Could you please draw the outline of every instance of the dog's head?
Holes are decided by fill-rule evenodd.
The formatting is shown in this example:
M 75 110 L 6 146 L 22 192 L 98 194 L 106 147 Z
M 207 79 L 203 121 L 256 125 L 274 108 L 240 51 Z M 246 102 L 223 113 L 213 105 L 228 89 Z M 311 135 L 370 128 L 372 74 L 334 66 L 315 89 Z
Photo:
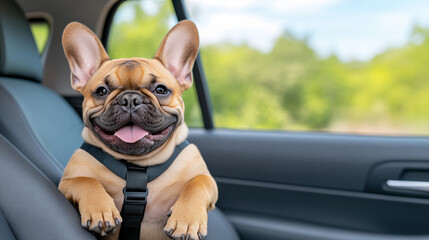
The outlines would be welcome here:
M 63 35 L 63 47 L 71 69 L 71 83 L 73 88 L 84 96 L 83 109 L 83 118 L 85 125 L 96 138 L 112 150 L 121 154 L 137 156 L 149 153 L 163 144 L 183 121 L 184 113 L 184 106 L 181 94 L 192 85 L 191 71 L 198 51 L 199 41 L 198 33 L 194 24 L 189 21 L 181 21 L 167 33 L 153 59 L 138 58 L 110 60 L 102 45 L 94 33 L 85 26 L 79 23 L 70 23 L 65 29 Z

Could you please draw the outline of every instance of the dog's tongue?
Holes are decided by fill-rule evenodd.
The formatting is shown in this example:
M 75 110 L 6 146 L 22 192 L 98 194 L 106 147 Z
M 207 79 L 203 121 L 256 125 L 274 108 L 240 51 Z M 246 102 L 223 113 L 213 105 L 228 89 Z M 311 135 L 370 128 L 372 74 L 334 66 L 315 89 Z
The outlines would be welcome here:
M 125 126 L 116 131 L 114 135 L 121 139 L 124 142 L 128 143 L 132 143 L 136 142 L 144 137 L 149 134 L 147 131 L 135 125 L 128 125 L 126 126 Z

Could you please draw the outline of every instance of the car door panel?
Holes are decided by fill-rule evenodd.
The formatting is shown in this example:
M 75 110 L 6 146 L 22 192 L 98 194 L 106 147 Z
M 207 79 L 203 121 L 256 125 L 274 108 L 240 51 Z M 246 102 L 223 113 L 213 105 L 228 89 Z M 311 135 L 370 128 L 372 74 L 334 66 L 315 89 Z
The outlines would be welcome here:
M 391 234 L 385 234 L 371 233 L 359 231 L 341 229 L 333 227 L 319 225 L 296 221 L 290 221 L 276 218 L 238 213 L 229 215 L 228 216 L 236 228 L 240 233 L 242 239 L 280 239 L 299 240 L 303 239 L 320 240 L 405 240 L 422 240 L 427 239 L 427 236 L 413 235 L 400 236 Z
M 429 239 L 429 200 L 422 195 L 400 191 L 378 191 L 373 186 L 380 183 L 379 189 L 386 189 L 384 185 L 386 180 L 397 180 L 409 175 L 410 170 L 420 173 L 412 176 L 427 176 L 422 173 L 429 162 L 429 140 L 425 138 L 359 136 L 322 133 L 304 133 L 191 129 L 189 139 L 197 144 L 203 155 L 211 172 L 217 180 L 220 195 L 218 205 L 232 221 L 243 239 L 332 239 Z M 399 173 L 388 177 L 379 173 L 376 179 L 380 166 L 391 163 L 401 163 Z

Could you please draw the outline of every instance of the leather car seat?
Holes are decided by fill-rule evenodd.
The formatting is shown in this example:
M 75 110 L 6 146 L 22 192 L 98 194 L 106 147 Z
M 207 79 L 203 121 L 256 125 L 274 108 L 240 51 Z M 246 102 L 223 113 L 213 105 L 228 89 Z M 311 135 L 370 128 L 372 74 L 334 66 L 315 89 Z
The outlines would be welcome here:
M 1 0 L 0 6 L 0 132 L 20 150 L 27 157 L 31 156 L 33 163 L 52 181 L 57 185 L 62 175 L 63 170 L 73 152 L 80 146 L 83 141 L 80 136 L 83 126 L 80 118 L 62 97 L 45 87 L 41 83 L 43 73 L 41 60 L 26 18 L 16 3 L 12 0 Z
M 80 226 L 80 217 L 75 209 L 63 196 L 52 182 L 9 142 L 4 137 L 0 135 L 0 223 L 0 239 L 17 239 L 22 240 L 45 239 L 55 239 L 72 240 L 79 239 L 83 240 L 90 239 L 96 239 L 93 235 Z
M 83 141 L 80 135 L 83 128 L 82 120 L 68 103 L 59 95 L 41 84 L 43 74 L 41 60 L 26 18 L 16 2 L 12 0 L 0 0 L 0 133 L 7 139 L 37 167 L 54 185 L 58 185 L 64 169 L 70 157 L 76 149 L 80 147 Z M 207 239 L 238 239 L 238 235 L 232 226 L 219 210 L 215 209 L 209 213 L 209 234 Z M 21 181 L 27 182 L 31 186 L 33 183 L 23 175 Z M 40 221 L 45 221 L 45 217 L 41 214 Z M 14 168 L 7 172 L 12 176 Z M 0 194 L 0 199 L 6 198 L 4 194 Z M 69 79 L 58 79 L 62 81 L 69 81 Z M 52 228 L 46 226 L 45 231 Z M 14 182 L 7 182 L 13 186 Z M 18 186 L 15 191 L 20 191 Z M 1 170 L 4 165 L 0 165 Z

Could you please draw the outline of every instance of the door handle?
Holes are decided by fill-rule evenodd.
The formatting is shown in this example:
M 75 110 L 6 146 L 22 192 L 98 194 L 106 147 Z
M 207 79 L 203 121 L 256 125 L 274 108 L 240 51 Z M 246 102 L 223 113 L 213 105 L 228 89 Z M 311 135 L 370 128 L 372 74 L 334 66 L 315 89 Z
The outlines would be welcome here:
M 429 182 L 423 181 L 415 181 L 397 180 L 388 180 L 387 179 L 386 184 L 388 187 L 396 189 L 411 190 L 429 193 Z
M 377 165 L 369 172 L 367 180 L 366 191 L 376 193 L 417 197 L 429 198 L 429 158 L 428 161 L 390 161 Z

